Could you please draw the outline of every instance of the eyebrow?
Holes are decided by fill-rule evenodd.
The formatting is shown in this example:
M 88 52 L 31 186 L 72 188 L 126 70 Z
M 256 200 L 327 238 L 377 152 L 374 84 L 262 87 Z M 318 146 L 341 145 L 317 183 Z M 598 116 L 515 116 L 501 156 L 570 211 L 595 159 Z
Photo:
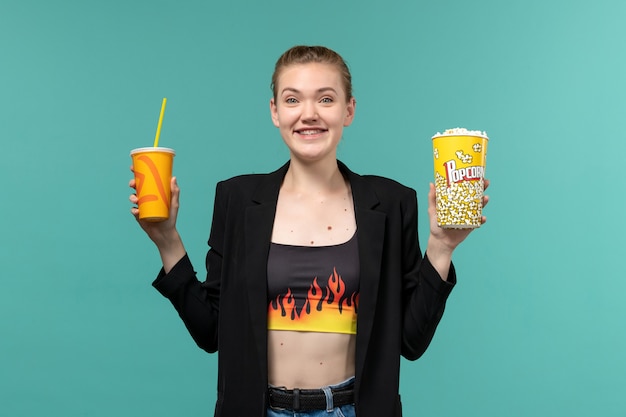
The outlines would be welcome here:
M 301 93 L 301 91 L 295 88 L 290 87 L 286 87 L 281 91 L 281 95 L 285 93 L 286 92 L 292 92 L 297 94 Z M 335 89 L 331 87 L 323 87 L 319 89 L 316 91 L 319 93 L 329 92 L 328 91 L 336 93 Z

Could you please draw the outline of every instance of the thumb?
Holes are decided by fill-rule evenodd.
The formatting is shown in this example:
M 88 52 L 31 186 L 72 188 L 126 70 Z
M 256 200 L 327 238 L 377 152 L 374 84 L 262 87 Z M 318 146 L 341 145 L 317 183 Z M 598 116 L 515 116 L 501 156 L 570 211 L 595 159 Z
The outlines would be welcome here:
M 429 209 L 431 208 L 435 208 L 436 206 L 436 192 L 435 185 L 432 183 L 429 184 L 428 201 L 428 205 Z
M 171 189 L 170 212 L 170 216 L 175 218 L 177 214 L 179 207 L 180 188 L 179 188 L 176 177 L 172 177 L 170 185 Z

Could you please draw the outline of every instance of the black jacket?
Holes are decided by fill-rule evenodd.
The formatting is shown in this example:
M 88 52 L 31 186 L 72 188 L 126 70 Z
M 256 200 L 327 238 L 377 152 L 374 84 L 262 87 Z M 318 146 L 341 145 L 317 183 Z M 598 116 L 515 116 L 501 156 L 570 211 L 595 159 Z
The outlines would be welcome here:
M 199 283 L 188 257 L 183 258 L 166 276 L 162 270 L 153 284 L 175 307 L 196 343 L 207 352 L 219 351 L 218 366 L 218 391 L 215 417 L 264 417 L 267 406 L 267 261 L 279 189 L 288 168 L 287 164 L 272 173 L 241 176 L 217 183 L 213 219 L 206 262 L 207 280 Z M 452 266 L 447 281 L 443 281 L 426 257 L 421 256 L 417 234 L 417 203 L 415 191 L 396 182 L 382 177 L 356 175 L 339 161 L 340 170 L 350 181 L 355 208 L 361 274 L 357 328 L 355 399 L 357 417 L 402 416 L 399 391 L 400 355 L 412 361 L 421 356 L 429 345 L 443 313 L 446 300 L 456 281 L 455 272 Z

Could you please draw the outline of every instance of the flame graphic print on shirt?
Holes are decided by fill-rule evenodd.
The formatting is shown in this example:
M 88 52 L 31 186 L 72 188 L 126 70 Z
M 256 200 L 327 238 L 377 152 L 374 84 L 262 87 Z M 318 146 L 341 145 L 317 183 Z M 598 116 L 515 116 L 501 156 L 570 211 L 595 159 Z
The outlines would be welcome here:
M 356 323 L 359 293 L 346 294 L 346 285 L 334 267 L 333 272 L 326 283 L 322 288 L 318 283 L 317 277 L 314 278 L 303 304 L 299 309 L 296 305 L 296 298 L 289 288 L 286 294 L 279 295 L 270 302 L 268 310 L 268 330 L 283 330 L 306 331 L 356 334 Z

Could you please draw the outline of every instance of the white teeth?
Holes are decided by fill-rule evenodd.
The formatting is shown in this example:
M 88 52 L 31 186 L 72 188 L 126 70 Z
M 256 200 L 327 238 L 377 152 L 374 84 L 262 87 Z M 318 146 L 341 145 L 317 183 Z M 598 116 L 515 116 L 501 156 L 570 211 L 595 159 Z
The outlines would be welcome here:
M 298 132 L 303 135 L 308 135 L 317 134 L 321 132 L 321 130 L 303 130 Z

